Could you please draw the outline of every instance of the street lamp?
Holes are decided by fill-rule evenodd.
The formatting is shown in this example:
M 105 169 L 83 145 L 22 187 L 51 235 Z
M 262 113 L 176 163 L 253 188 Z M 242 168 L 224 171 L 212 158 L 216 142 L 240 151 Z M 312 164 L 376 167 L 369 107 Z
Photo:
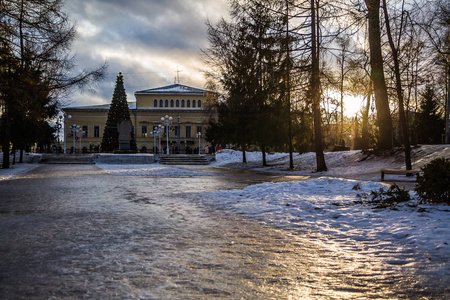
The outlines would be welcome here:
M 67 124 L 67 119 L 71 119 L 73 117 L 70 115 L 68 115 L 67 118 L 64 118 L 64 132 L 63 130 L 64 134 L 64 153 L 67 154 L 67 149 L 66 151 L 67 144 L 67 140 L 66 142 L 67 135 L 66 137 L 65 131 L 67 127 L 66 128 Z
M 201 154 L 200 150 L 201 152 L 201 134 L 202 136 L 201 132 L 198 132 L 199 146 L 199 155 Z
M 156 144 L 156 139 L 157 137 L 160 144 L 161 138 L 161 133 L 162 127 L 161 125 L 157 125 L 159 126 L 150 133 L 153 135 L 154 141 L 153 152 L 155 152 Z M 159 148 L 160 150 L 160 146 L 159 144 Z
M 81 139 L 83 134 L 82 127 L 79 125 L 77 125 L 77 131 L 79 134 L 79 149 L 81 155 L 82 153 Z
M 76 147 L 75 143 L 77 130 L 77 126 L 78 125 L 74 124 L 72 126 L 71 132 L 73 136 L 73 148 L 74 152 L 72 153 L 76 154 Z
M 178 122 L 178 129 L 177 133 L 178 133 L 177 145 L 178 149 L 178 153 L 181 153 L 181 145 L 180 141 L 181 133 L 181 128 L 180 117 L 178 114 L 177 118 Z
M 165 127 L 167 139 L 167 154 L 170 154 L 169 145 L 169 128 L 171 124 L 172 118 L 167 115 L 166 116 L 161 118 L 161 120 Z
M 153 151 L 152 149 L 153 154 L 155 152 L 156 142 L 156 130 L 153 130 L 151 133 L 151 134 L 153 137 L 154 141 L 153 146 Z
M 57 146 L 56 153 L 60 154 L 61 142 L 61 136 L 62 122 L 63 116 L 60 114 L 57 119 L 57 123 L 56 121 L 57 127 Z

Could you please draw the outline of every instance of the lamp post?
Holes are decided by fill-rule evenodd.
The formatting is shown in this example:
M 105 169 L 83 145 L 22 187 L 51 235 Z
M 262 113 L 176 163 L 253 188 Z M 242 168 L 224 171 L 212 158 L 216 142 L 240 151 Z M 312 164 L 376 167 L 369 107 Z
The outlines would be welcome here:
M 66 128 L 67 124 L 67 119 L 71 119 L 73 117 L 70 115 L 68 115 L 67 118 L 64 118 L 64 132 L 63 130 L 64 134 L 64 153 L 67 154 L 67 148 L 66 150 L 67 144 L 67 140 L 66 142 L 67 135 L 66 137 L 65 131 L 67 127 Z
M 56 122 L 57 126 L 57 138 L 56 143 L 57 141 L 57 146 L 56 153 L 60 154 L 61 142 L 61 138 L 60 138 L 62 126 L 62 122 L 63 116 L 61 115 L 59 115 Z
M 173 118 L 167 115 L 166 116 L 161 118 L 161 120 L 165 127 L 167 140 L 167 149 L 166 147 L 167 154 L 170 154 L 169 145 L 169 128 L 171 124 L 172 119 Z
M 83 135 L 82 127 L 79 125 L 77 125 L 77 131 L 79 134 L 79 150 L 81 155 L 82 153 L 82 149 L 81 145 L 82 133 Z
M 159 148 L 160 150 L 161 134 L 162 126 L 160 125 L 158 125 L 158 127 L 150 133 L 153 135 L 154 141 L 153 152 L 155 152 L 156 144 L 156 138 L 158 138 L 159 144 Z
M 77 130 L 77 126 L 78 125 L 74 124 L 72 126 L 71 132 L 73 136 L 73 146 L 74 154 L 76 154 L 76 145 L 75 143 Z
M 198 132 L 199 146 L 199 153 L 198 153 L 200 156 L 201 152 L 201 134 L 202 136 L 201 132 Z
M 156 142 L 156 130 L 153 130 L 151 133 L 151 134 L 153 137 L 154 141 L 153 146 L 153 151 L 152 149 L 153 154 L 155 152 Z
M 159 124 L 158 127 L 158 133 L 159 147 L 159 151 L 163 151 L 161 149 L 161 136 L 163 128 L 161 124 Z
M 178 132 L 177 130 L 178 136 L 177 143 L 178 153 L 181 153 L 181 145 L 180 141 L 181 133 L 181 128 L 180 117 L 178 114 L 177 118 L 178 122 Z

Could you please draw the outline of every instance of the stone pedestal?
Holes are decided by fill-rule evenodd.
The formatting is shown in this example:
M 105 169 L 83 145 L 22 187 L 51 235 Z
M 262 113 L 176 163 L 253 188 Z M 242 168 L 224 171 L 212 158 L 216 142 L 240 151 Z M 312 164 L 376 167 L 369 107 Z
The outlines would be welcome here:
M 132 124 L 130 120 L 121 120 L 123 121 L 119 122 L 117 126 L 119 134 L 119 149 L 118 151 L 114 151 L 114 153 L 135 153 L 135 151 L 131 150 L 130 146 L 132 129 Z

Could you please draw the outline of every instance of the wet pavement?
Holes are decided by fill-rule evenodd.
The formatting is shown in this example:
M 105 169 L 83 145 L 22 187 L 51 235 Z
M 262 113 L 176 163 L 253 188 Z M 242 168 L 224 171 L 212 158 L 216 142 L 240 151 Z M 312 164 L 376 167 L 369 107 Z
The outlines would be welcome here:
M 0 182 L 0 299 L 252 299 L 359 299 L 363 298 L 444 299 L 447 291 L 439 285 L 431 288 L 425 278 L 403 273 L 401 266 L 387 265 L 374 253 L 367 253 L 356 244 L 345 249 L 332 249 L 319 243 L 316 233 L 306 231 L 301 234 L 271 227 L 233 214 L 202 203 L 197 193 L 241 187 L 265 181 L 299 180 L 304 178 L 202 167 L 195 169 L 215 172 L 215 176 L 180 177 L 124 176 L 109 175 L 93 165 L 43 165 L 13 180 Z

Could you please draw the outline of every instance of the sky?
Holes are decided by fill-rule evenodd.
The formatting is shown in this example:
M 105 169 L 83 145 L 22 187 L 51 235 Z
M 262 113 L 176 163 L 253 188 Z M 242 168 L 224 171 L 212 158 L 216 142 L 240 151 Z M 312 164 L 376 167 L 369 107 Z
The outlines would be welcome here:
M 73 93 L 64 103 L 65 106 L 73 106 L 107 104 L 111 102 L 117 74 L 123 72 L 128 101 L 135 101 L 134 92 L 141 90 L 173 84 L 178 71 L 180 83 L 203 89 L 205 81 L 201 70 L 205 67 L 200 56 L 201 49 L 208 48 L 206 21 L 214 23 L 227 14 L 228 8 L 226 0 L 138 0 L 129 1 L 109 0 L 71 0 L 65 2 L 64 10 L 77 28 L 77 36 L 72 48 L 75 55 L 78 71 L 85 69 L 94 69 L 106 61 L 109 65 L 106 78 L 90 88 L 83 91 Z
M 214 24 L 223 16 L 228 17 L 228 0 L 135 0 L 131 1 L 107 0 L 67 0 L 63 9 L 77 28 L 77 36 L 71 49 L 76 57 L 76 72 L 86 69 L 94 69 L 106 62 L 108 66 L 106 78 L 94 85 L 81 91 L 74 92 L 62 101 L 62 107 L 107 104 L 111 102 L 117 75 L 122 71 L 128 101 L 135 101 L 134 92 L 173 84 L 178 74 L 180 83 L 198 88 L 204 88 L 205 80 L 202 70 L 206 68 L 201 58 L 201 49 L 205 49 L 209 46 L 207 38 L 207 20 Z M 346 95 L 344 113 L 351 118 L 360 111 L 362 100 Z

